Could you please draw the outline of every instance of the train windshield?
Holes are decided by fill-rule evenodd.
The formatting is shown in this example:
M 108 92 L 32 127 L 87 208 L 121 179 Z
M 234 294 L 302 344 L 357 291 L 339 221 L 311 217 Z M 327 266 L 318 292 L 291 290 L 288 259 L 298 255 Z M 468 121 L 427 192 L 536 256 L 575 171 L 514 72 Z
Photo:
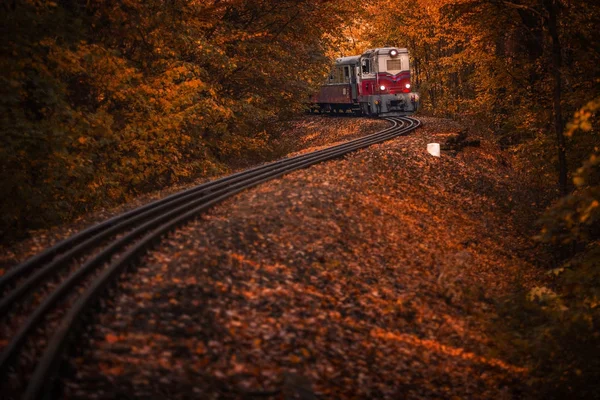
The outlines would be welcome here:
M 390 58 L 386 57 L 386 59 L 380 61 L 383 61 L 386 68 L 386 72 L 393 73 L 391 74 L 396 74 L 402 71 L 405 71 L 409 69 L 408 66 L 409 62 L 408 61 L 408 55 L 402 55 L 396 58 Z

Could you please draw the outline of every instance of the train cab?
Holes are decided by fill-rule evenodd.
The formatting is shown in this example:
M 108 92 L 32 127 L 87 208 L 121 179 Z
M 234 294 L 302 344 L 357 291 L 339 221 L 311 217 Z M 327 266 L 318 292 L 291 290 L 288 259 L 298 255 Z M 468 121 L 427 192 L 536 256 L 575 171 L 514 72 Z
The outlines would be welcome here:
M 322 112 L 344 113 L 351 111 L 355 114 L 378 116 L 407 115 L 417 111 L 419 97 L 417 93 L 412 92 L 410 77 L 410 64 L 408 51 L 404 48 L 385 47 L 369 50 L 359 56 L 342 57 L 337 59 L 325 83 L 320 89 L 310 100 L 312 110 Z
M 358 100 L 363 113 L 369 115 L 400 115 L 415 112 L 418 106 L 418 94 L 411 92 L 410 69 L 410 64 L 408 50 L 404 48 L 385 47 L 366 51 L 360 56 L 359 87 Z

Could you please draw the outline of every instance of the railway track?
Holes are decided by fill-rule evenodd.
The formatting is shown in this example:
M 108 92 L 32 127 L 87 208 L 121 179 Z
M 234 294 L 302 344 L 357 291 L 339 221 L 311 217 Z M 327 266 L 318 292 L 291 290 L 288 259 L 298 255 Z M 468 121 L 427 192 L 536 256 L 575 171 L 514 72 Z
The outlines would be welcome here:
M 8 271 L 0 279 L 0 342 L 4 346 L 0 355 L 0 391 L 4 398 L 22 398 L 28 400 L 57 397 L 54 385 L 64 352 L 76 339 L 84 317 L 100 301 L 111 283 L 162 238 L 165 234 L 218 203 L 244 190 L 283 175 L 407 133 L 419 127 L 420 121 L 407 117 L 386 118 L 392 123 L 391 127 L 374 134 L 314 152 L 283 159 L 202 184 L 114 217 L 84 230 L 62 241 Z

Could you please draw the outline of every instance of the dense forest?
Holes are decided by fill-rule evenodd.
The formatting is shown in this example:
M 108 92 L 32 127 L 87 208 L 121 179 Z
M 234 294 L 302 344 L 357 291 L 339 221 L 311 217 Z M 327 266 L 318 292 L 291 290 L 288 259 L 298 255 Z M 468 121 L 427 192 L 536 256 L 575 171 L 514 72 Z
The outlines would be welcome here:
M 596 378 L 600 370 L 600 141 L 596 115 L 600 105 L 600 3 L 594 0 L 385 0 L 359 5 L 347 0 L 86 0 L 14 0 L 1 3 L 0 165 L 1 207 L 0 234 L 4 242 L 23 237 L 29 230 L 56 225 L 103 206 L 117 205 L 143 193 L 202 176 L 211 176 L 273 157 L 278 124 L 302 114 L 308 97 L 327 74 L 331 59 L 379 46 L 405 46 L 411 51 L 414 83 L 421 95 L 424 114 L 470 121 L 491 134 L 504 149 L 532 162 L 532 173 L 555 186 L 554 201 L 547 209 L 531 209 L 540 214 L 539 245 L 554 255 L 552 265 L 545 265 L 553 279 L 552 287 L 542 287 L 506 302 L 506 317 L 515 333 L 512 350 L 529 359 L 533 367 L 531 387 L 550 397 L 592 397 L 600 391 Z

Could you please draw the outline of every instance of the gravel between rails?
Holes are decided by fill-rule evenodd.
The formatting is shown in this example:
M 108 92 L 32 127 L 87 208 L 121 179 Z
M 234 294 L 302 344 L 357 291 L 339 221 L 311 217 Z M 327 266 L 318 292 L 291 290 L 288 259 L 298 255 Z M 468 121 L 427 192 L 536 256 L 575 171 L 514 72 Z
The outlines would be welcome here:
M 537 200 L 507 156 L 484 139 L 482 145 L 434 159 L 425 152 L 427 142 L 442 142 L 462 127 L 447 120 L 423 118 L 425 127 L 414 133 L 286 176 L 236 196 L 165 239 L 160 249 L 148 255 L 136 273 L 124 278 L 82 346 L 69 358 L 69 370 L 63 377 L 66 399 L 139 398 L 143 399 L 334 398 L 455 398 L 506 399 L 518 397 L 528 371 L 499 358 L 488 328 L 495 315 L 493 301 L 519 284 L 528 288 L 542 281 L 531 263 L 531 218 L 520 205 Z

